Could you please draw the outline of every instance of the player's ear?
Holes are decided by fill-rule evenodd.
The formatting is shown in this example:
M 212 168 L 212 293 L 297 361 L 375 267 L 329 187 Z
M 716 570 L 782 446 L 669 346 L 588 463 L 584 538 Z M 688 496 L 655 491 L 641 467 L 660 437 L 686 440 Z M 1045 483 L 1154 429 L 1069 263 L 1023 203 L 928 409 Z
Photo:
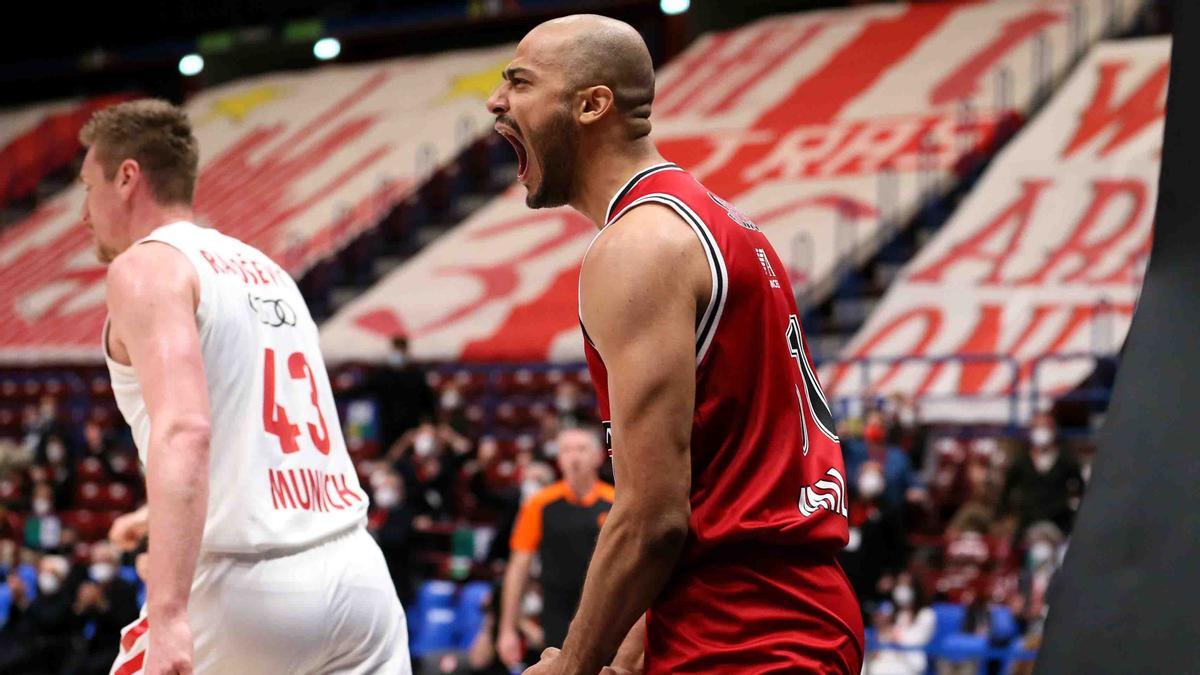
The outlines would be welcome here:
M 583 96 L 578 119 L 580 123 L 586 125 L 591 124 L 601 119 L 614 108 L 615 104 L 613 92 L 608 86 L 598 85 L 583 90 Z
M 122 197 L 127 200 L 131 197 L 140 179 L 140 166 L 136 160 L 132 159 L 125 159 L 119 166 L 115 178 L 116 186 Z

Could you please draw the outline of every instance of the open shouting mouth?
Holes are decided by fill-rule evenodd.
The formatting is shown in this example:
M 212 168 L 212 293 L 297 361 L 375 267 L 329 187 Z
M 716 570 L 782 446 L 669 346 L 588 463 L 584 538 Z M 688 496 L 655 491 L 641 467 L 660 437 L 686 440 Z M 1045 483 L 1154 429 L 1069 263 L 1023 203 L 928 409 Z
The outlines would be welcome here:
M 518 180 L 523 182 L 526 177 L 529 165 L 528 158 L 528 152 L 523 142 L 515 131 L 511 128 L 498 122 L 495 126 L 495 130 L 510 143 L 513 147 L 518 159 L 518 172 L 517 176 Z

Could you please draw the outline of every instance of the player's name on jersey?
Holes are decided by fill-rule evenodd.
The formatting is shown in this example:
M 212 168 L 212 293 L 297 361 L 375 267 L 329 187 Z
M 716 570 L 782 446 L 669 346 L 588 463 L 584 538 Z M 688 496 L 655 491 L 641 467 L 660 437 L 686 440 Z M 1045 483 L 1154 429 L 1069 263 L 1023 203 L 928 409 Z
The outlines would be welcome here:
M 211 267 L 216 274 L 240 276 L 246 285 L 272 285 L 279 284 L 285 273 L 275 265 L 265 262 L 261 264 L 255 260 L 247 260 L 239 254 L 228 259 L 217 253 L 201 249 L 199 254 Z
M 342 474 L 328 474 L 319 470 L 301 468 L 299 469 L 267 469 L 273 506 L 277 510 L 300 510 L 320 512 L 338 511 L 353 507 L 356 503 L 364 501 L 364 497 L 348 487 L 346 475 Z

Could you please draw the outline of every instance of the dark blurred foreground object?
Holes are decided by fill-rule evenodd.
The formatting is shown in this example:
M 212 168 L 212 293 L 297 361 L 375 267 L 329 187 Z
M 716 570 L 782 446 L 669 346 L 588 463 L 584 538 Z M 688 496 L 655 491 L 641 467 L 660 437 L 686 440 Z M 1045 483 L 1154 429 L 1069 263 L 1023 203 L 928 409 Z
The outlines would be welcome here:
M 1200 640 L 1196 617 L 1200 540 L 1197 516 L 1200 511 L 1200 464 L 1193 449 L 1200 427 L 1194 399 L 1200 390 L 1200 236 L 1200 203 L 1194 163 L 1200 154 L 1200 90 L 1194 86 L 1200 70 L 1200 2 L 1180 0 L 1174 6 L 1173 49 L 1153 249 L 1139 305 L 1132 324 L 1089 487 L 1078 516 L 1066 559 L 1051 591 L 1045 638 L 1035 672 L 1041 674 L 1195 672 L 1200 662 Z

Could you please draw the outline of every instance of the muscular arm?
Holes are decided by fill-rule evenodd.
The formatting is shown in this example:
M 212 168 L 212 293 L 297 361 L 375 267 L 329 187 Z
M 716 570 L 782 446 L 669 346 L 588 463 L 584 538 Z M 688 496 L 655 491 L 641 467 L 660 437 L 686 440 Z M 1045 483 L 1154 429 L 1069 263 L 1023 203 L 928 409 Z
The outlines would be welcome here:
M 642 672 L 644 667 L 644 658 L 646 631 L 645 626 L 645 616 L 643 615 L 634 625 L 622 643 L 612 662 L 612 667 L 625 670 L 629 672 L 638 673 Z
M 621 643 L 667 582 L 685 543 L 690 513 L 690 436 L 694 411 L 696 354 L 695 329 L 699 299 L 710 292 L 709 271 L 697 238 L 674 213 L 660 206 L 644 206 L 633 210 L 596 240 L 581 271 L 581 303 L 584 323 L 608 370 L 612 426 L 613 466 L 617 489 L 614 503 L 601 531 L 584 586 L 582 597 L 562 652 L 562 672 L 592 675 L 611 660 Z
M 195 316 L 199 285 L 193 268 L 180 252 L 166 245 L 151 243 L 133 247 L 112 263 L 108 272 L 107 294 L 112 335 L 129 358 L 141 386 L 151 424 L 147 461 L 148 523 L 150 540 L 147 607 L 151 623 L 161 625 L 185 618 L 207 508 L 210 425 L 210 408 Z

